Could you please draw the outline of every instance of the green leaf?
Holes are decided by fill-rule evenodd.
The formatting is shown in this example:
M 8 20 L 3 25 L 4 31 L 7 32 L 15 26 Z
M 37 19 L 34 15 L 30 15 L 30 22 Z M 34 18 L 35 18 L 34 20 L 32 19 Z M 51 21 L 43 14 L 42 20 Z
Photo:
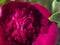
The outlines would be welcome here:
M 60 12 L 60 2 L 59 2 L 56 0 L 54 0 L 52 4 L 52 12 L 55 13 L 56 12 Z
M 57 13 L 51 14 L 53 15 L 49 17 L 49 20 L 53 22 L 59 23 L 60 21 L 60 12 L 55 12 Z
M 57 0 L 54 0 L 52 3 L 52 12 L 56 12 L 57 10 Z
M 53 15 L 49 17 L 49 20 L 52 22 L 56 22 L 59 29 L 60 27 L 60 12 L 55 12 L 57 13 L 51 14 Z

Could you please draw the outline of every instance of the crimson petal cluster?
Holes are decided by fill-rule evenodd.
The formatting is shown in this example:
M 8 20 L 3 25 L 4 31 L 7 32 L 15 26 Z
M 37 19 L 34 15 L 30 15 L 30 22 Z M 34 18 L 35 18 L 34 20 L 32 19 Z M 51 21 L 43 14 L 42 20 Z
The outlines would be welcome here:
M 48 30 L 50 25 L 53 23 L 49 21 L 48 18 L 51 14 L 47 9 L 40 5 L 36 4 L 32 4 L 28 2 L 9 2 L 5 4 L 2 6 L 2 16 L 0 18 L 0 24 L 2 32 L 2 36 L 4 40 L 5 44 L 6 45 L 32 45 L 32 44 L 37 38 L 39 34 L 47 34 L 49 30 Z M 4 45 L 4 44 L 3 43 L 3 45 Z

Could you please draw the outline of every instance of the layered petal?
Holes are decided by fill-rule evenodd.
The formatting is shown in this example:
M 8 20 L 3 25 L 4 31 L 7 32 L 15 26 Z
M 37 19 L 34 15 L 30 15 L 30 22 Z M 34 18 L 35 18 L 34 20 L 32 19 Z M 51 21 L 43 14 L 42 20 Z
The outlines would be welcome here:
M 1 21 L 1 25 L 4 25 L 2 26 L 6 34 L 4 34 L 8 37 L 7 38 L 6 40 L 10 41 L 10 42 L 6 42 L 6 45 L 8 45 L 10 43 L 10 45 L 13 45 L 11 44 L 15 45 L 19 44 L 17 45 L 55 45 L 57 41 L 58 37 L 58 32 L 57 25 L 54 23 L 49 21 L 48 19 L 51 14 L 46 8 L 38 4 L 32 4 L 28 2 L 8 2 L 8 3 L 2 6 L 2 16 L 0 20 L 1 20 L 0 23 Z

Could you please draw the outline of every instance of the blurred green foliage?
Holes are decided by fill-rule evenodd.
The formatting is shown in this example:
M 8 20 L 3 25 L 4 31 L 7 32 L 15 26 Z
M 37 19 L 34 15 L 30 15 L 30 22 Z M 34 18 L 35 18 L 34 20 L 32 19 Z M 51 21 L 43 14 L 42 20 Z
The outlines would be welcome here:
M 0 6 L 9 1 L 7 0 L 0 0 Z

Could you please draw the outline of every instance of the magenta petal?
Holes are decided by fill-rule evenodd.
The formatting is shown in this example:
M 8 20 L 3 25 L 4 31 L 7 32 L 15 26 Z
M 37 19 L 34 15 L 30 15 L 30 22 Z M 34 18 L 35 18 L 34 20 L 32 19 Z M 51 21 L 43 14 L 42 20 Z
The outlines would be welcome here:
M 58 31 L 57 27 L 55 23 L 52 23 L 49 29 L 49 30 L 48 34 L 40 34 L 36 40 L 37 41 L 33 42 L 33 45 L 56 45 L 58 40 Z
M 57 43 L 58 39 L 58 29 L 56 24 L 54 23 L 52 23 L 49 29 L 48 35 L 49 43 L 52 43 L 49 45 L 55 45 Z
M 51 35 L 52 34 L 57 34 L 58 33 L 58 29 L 56 24 L 54 23 L 52 23 L 49 29 L 49 32 L 47 32 Z
M 51 14 L 47 9 L 39 4 L 33 4 L 39 11 L 45 18 L 48 18 Z

